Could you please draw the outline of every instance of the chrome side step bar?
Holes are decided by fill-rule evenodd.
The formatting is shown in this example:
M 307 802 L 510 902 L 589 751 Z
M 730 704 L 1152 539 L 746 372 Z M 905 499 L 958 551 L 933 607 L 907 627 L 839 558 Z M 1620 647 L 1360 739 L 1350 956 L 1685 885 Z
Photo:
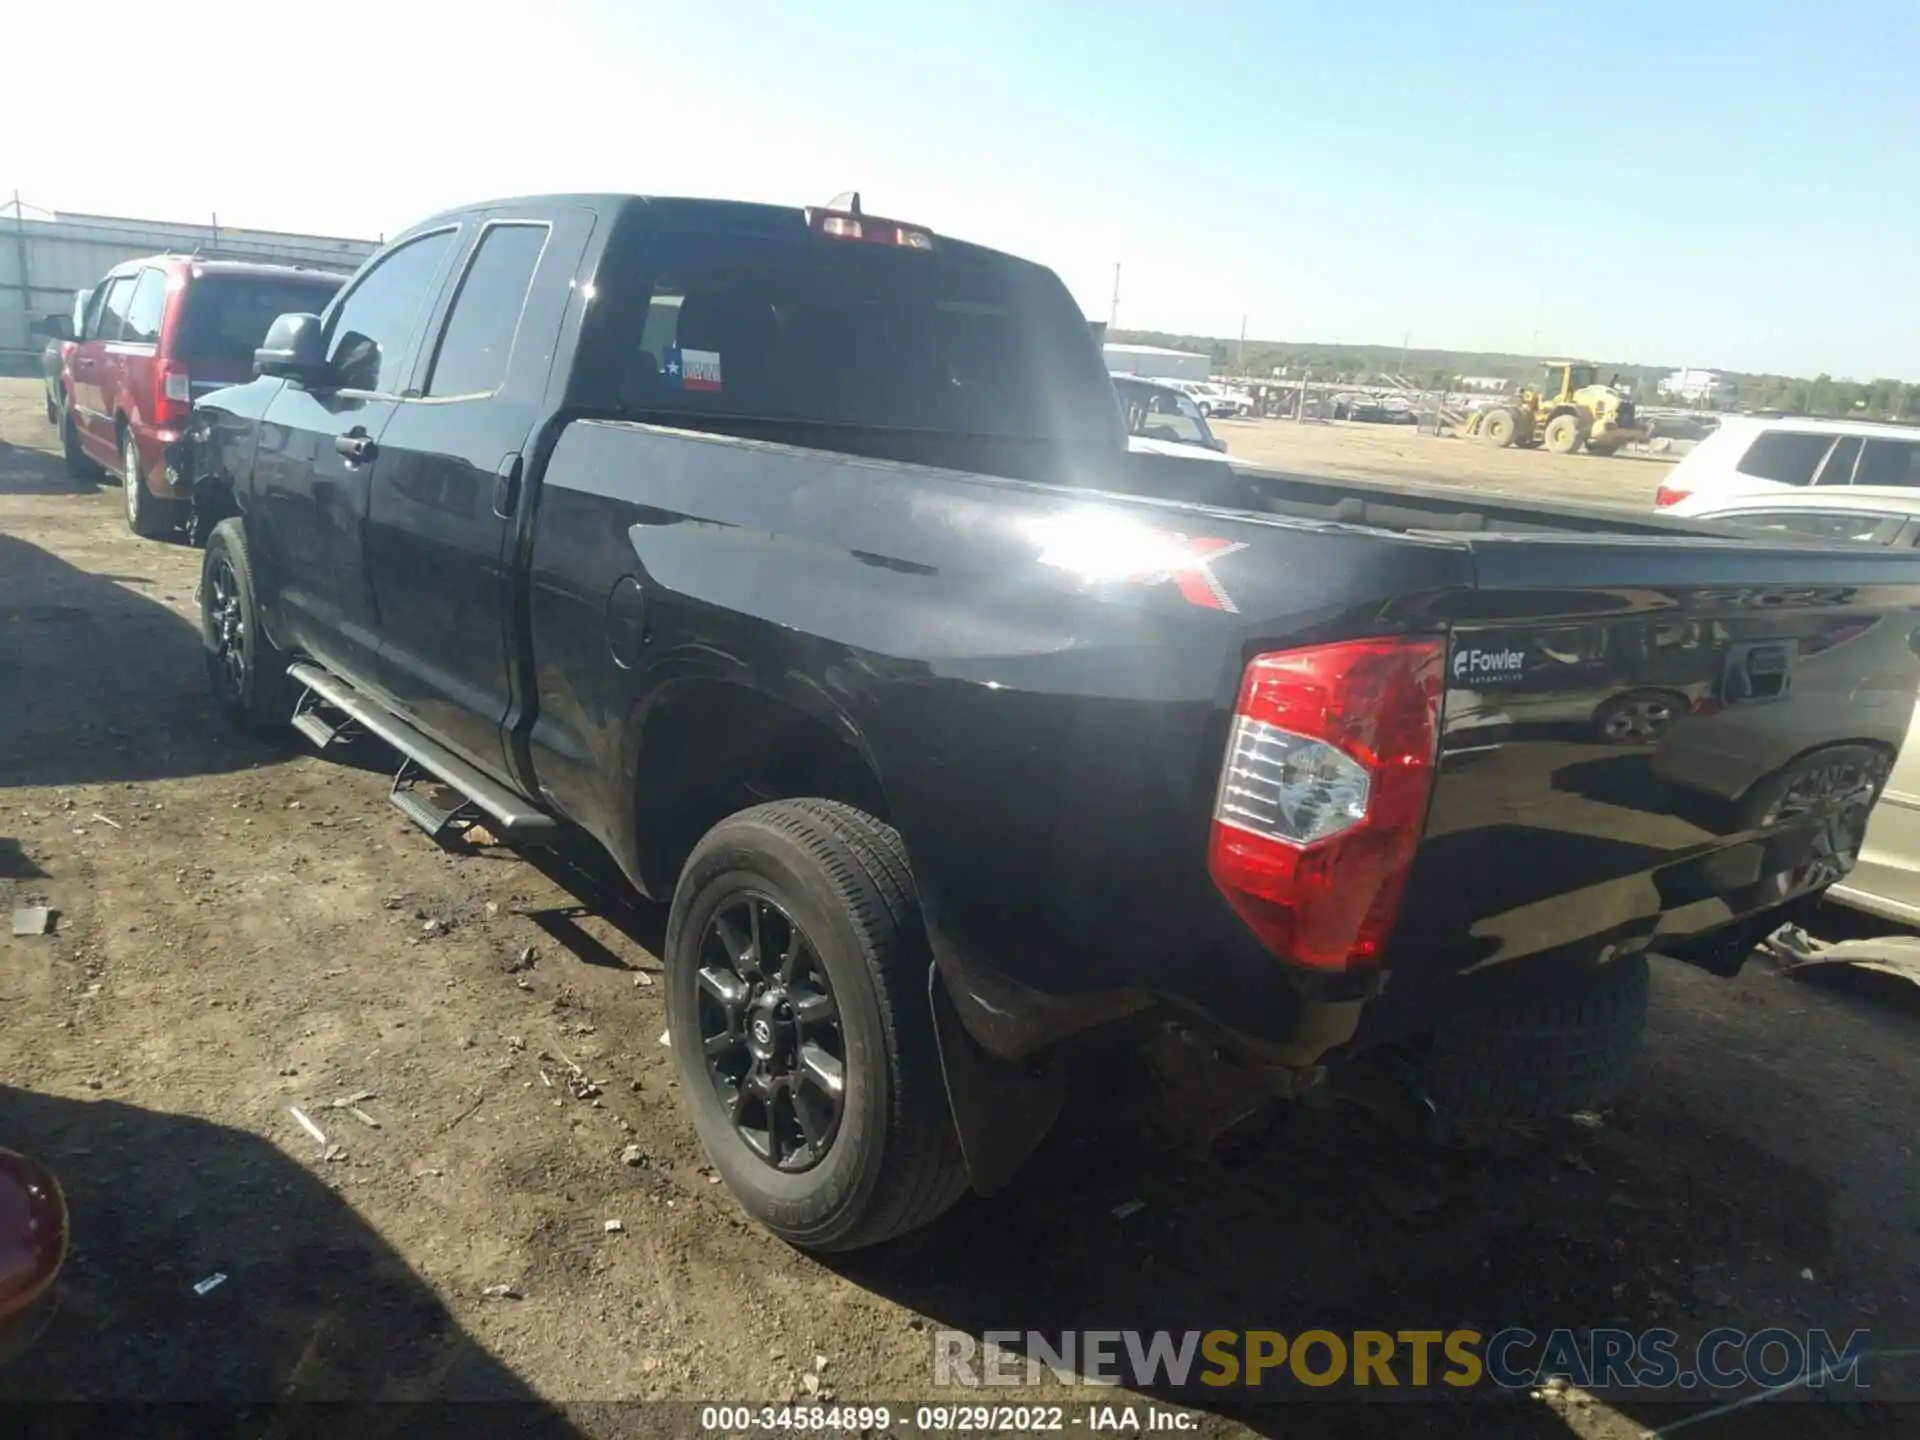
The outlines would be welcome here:
M 423 828 L 437 835 L 459 812 L 440 812 L 407 789 L 408 771 L 416 766 L 467 798 L 471 805 L 487 814 L 503 833 L 519 839 L 553 834 L 559 829 L 553 818 L 488 777 L 343 680 L 313 664 L 298 661 L 288 668 L 288 675 L 306 691 L 397 750 L 409 761 L 396 778 L 393 803 Z M 297 728 L 324 746 L 346 727 L 329 726 L 311 712 L 304 696 L 295 717 L 312 721 Z

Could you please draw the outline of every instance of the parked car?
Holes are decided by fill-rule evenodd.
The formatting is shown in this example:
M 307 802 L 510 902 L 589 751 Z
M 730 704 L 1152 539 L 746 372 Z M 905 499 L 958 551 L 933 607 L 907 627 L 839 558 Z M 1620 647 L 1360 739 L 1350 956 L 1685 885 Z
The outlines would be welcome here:
M 1209 452 L 1224 452 L 1228 447 L 1213 434 L 1207 420 L 1191 396 L 1176 388 L 1154 381 L 1117 375 L 1112 378 L 1115 390 L 1127 414 L 1129 434 L 1150 450 L 1162 446 L 1197 448 Z
M 1797 487 L 1862 485 L 1872 487 L 1920 485 L 1920 428 L 1852 421 L 1729 415 L 1676 464 L 1656 493 L 1655 506 L 1669 508 L 1690 497 L 1729 498 L 1751 493 L 1788 491 Z
M 1848 541 L 1910 553 L 1920 548 L 1920 488 L 1852 486 L 1844 489 L 1821 486 L 1720 499 L 1697 495 L 1674 506 L 1674 513 L 1721 521 L 1737 527 L 1785 532 L 1830 541 Z M 1827 892 L 1829 899 L 1903 925 L 1920 926 L 1920 714 L 1916 717 L 1873 812 L 1850 872 Z M 1920 565 L 1920 555 L 1908 562 Z
M 167 472 L 163 452 L 175 441 L 196 397 L 250 376 L 253 354 L 277 314 L 323 308 L 344 281 L 342 275 L 287 267 L 162 255 L 122 263 L 108 274 L 89 297 L 67 364 L 66 399 L 60 423 L 68 473 L 83 479 L 99 467 L 121 478 L 128 527 L 137 535 L 154 538 L 179 525 L 187 517 L 188 498 Z
M 1230 417 L 1250 413 L 1252 409 L 1251 397 L 1210 382 L 1177 378 L 1163 378 L 1159 382 L 1181 391 L 1193 399 L 1202 416 L 1209 419 L 1218 416 Z
M 1195 397 L 1205 416 L 1212 417 L 1238 418 L 1253 414 L 1254 404 L 1252 397 L 1246 393 L 1221 384 L 1209 382 L 1201 387 Z
M 61 425 L 66 403 L 67 371 L 74 343 L 92 294 L 92 289 L 83 289 L 76 292 L 69 312 L 46 316 L 30 324 L 30 333 L 44 338 L 41 361 L 46 416 L 49 424 Z
M 1235 1100 L 1294 1094 L 1373 1053 L 1452 1118 L 1538 1117 L 1588 1105 L 1619 1083 L 1643 1029 L 1651 951 L 1731 974 L 1787 907 L 1818 893 L 1840 814 L 1821 805 L 1702 819 L 1645 776 L 1640 751 L 1526 731 L 1456 749 L 1450 718 L 1467 697 L 1611 696 L 1655 683 L 1704 699 L 1768 645 L 1813 651 L 1864 625 L 1904 626 L 1920 595 L 1911 564 L 1865 548 L 1726 538 L 1700 522 L 1412 486 L 1305 477 L 1131 451 L 1114 389 L 1075 302 L 1044 268 L 860 211 L 573 195 L 457 210 L 410 228 L 374 256 L 325 312 L 276 319 L 248 383 L 203 397 L 173 458 L 215 524 L 204 554 L 200 617 L 213 696 L 241 724 L 295 728 L 327 752 L 369 733 L 403 754 L 394 803 L 436 837 L 479 815 L 498 837 L 593 836 L 641 892 L 672 904 L 660 959 L 678 1089 L 714 1168 L 748 1212 L 795 1245 L 844 1250 L 897 1235 L 1008 1179 L 1058 1114 L 1067 1060 L 1094 1046 L 1142 1042 L 1230 1072 Z M 1693 706 L 1676 727 L 1732 736 L 1814 730 L 1819 744 L 1771 771 L 1749 743 L 1749 788 L 1791 785 L 1836 749 L 1897 748 L 1907 720 L 1827 689 Z M 1920 683 L 1920 657 L 1831 646 L 1864 694 Z M 1772 592 L 1822 595 L 1819 605 L 1754 605 Z M 412 783 L 430 777 L 461 797 L 451 809 Z M 1672 615 L 1693 626 L 1671 646 L 1653 640 Z

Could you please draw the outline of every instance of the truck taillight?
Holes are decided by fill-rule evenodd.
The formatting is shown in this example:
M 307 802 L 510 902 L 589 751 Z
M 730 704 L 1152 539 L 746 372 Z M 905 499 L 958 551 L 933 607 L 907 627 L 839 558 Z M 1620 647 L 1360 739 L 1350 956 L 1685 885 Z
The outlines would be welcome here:
M 1655 503 L 1656 507 L 1664 508 L 1677 504 L 1688 498 L 1691 493 L 1689 490 L 1675 488 L 1663 484 L 1656 490 Z
M 827 238 L 897 246 L 926 251 L 933 250 L 932 237 L 926 231 L 894 221 L 850 212 L 809 208 L 805 213 L 807 226 Z
M 1211 877 L 1230 905 L 1267 947 L 1284 960 L 1325 971 L 1367 967 L 1379 961 L 1394 925 L 1425 819 L 1437 751 L 1444 643 L 1440 638 L 1423 636 L 1346 642 L 1256 656 L 1244 671 L 1213 818 L 1208 857 Z
M 175 361 L 161 360 L 155 366 L 155 391 L 152 407 L 153 424 L 167 426 L 183 423 L 191 411 L 191 390 L 189 374 Z

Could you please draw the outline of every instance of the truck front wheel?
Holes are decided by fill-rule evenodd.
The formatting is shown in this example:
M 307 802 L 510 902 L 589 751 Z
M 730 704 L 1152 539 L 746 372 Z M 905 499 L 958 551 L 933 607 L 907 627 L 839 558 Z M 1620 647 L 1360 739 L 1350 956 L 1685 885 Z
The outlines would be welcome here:
M 693 850 L 675 892 L 664 946 L 670 1043 L 696 1129 L 717 1171 L 748 1214 L 793 1245 L 823 1251 L 850 1250 L 880 1242 L 931 1221 L 957 1201 L 968 1183 L 940 1068 L 928 993 L 929 953 L 903 845 L 892 827 L 842 802 L 805 799 L 759 805 L 720 822 Z

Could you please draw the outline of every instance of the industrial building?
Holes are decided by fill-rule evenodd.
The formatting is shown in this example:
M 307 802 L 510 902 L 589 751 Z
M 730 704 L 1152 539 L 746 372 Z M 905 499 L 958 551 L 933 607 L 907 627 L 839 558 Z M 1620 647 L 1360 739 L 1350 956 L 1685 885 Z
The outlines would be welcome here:
M 120 217 L 39 211 L 15 199 L 0 206 L 0 371 L 35 369 L 44 341 L 28 332 L 32 319 L 70 310 L 75 290 L 92 287 L 108 270 L 122 261 L 159 253 L 198 254 L 206 258 L 246 260 L 351 272 L 377 248 L 378 241 L 240 229 L 220 225 L 216 216 L 203 223 L 180 223 Z
M 1675 371 L 1660 379 L 1657 385 L 1659 395 L 1685 404 L 1721 406 L 1731 405 L 1737 396 L 1737 382 L 1718 371 L 1688 368 Z
M 1110 373 L 1135 375 L 1150 378 L 1173 378 L 1205 381 L 1210 377 L 1211 358 L 1206 354 L 1145 345 L 1106 343 L 1103 347 L 1106 366 Z

